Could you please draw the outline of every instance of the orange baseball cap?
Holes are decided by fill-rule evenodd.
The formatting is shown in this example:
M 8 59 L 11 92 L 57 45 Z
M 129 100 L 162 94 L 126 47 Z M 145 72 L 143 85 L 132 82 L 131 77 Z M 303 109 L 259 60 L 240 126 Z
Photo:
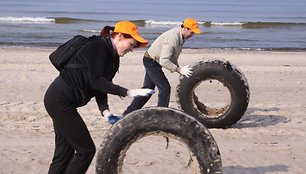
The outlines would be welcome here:
M 191 18 L 188 18 L 183 21 L 183 26 L 188 28 L 194 32 L 194 33 L 199 34 L 202 32 L 198 27 L 198 23 L 195 19 Z
M 140 47 L 143 47 L 147 45 L 148 43 L 148 41 L 141 37 L 138 31 L 138 27 L 133 23 L 128 21 L 120 21 L 115 24 L 115 27 L 114 32 L 120 33 L 127 34 L 133 37 L 136 41 L 140 43 Z

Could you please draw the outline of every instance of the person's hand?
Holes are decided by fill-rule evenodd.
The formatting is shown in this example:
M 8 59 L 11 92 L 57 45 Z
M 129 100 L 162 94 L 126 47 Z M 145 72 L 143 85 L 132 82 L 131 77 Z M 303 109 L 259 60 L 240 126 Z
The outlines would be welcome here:
M 123 118 L 122 116 L 111 113 L 109 110 L 104 110 L 103 113 L 102 113 L 106 120 L 109 124 L 113 125 L 121 119 Z
M 189 66 L 191 65 L 187 65 L 180 68 L 180 74 L 181 74 L 187 77 L 188 79 L 192 74 L 192 67 Z
M 142 96 L 148 96 L 154 94 L 155 92 L 154 90 L 146 88 L 142 89 L 134 89 L 128 90 L 127 95 L 131 97 Z

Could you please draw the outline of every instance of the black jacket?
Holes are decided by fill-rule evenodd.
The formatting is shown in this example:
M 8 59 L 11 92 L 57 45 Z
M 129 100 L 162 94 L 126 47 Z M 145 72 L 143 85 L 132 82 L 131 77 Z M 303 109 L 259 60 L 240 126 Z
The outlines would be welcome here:
M 82 47 L 76 54 L 68 63 L 71 64 L 85 64 L 88 66 L 85 68 L 64 68 L 60 73 L 64 80 L 71 86 L 74 91 L 75 96 L 76 100 L 74 102 L 77 107 L 86 105 L 94 96 L 99 107 L 100 111 L 105 111 L 103 110 L 108 109 L 107 94 L 108 93 L 125 97 L 127 94 L 127 89 L 118 85 L 113 84 L 112 81 L 119 67 L 119 57 L 114 51 L 110 38 L 104 38 L 106 39 L 99 38 L 101 39 L 96 39 Z

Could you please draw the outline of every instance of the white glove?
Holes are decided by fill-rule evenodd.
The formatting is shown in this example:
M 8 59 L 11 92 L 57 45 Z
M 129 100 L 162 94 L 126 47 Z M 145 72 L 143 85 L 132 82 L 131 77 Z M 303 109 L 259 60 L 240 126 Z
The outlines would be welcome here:
M 187 66 L 182 66 L 180 69 L 180 74 L 181 74 L 187 77 L 188 79 L 192 74 L 192 67 L 191 69 L 190 65 L 185 65 Z
M 107 122 L 112 125 L 119 121 L 119 120 L 123 118 L 122 116 L 111 113 L 109 110 L 104 110 L 103 113 L 102 113 Z
M 154 90 L 146 88 L 142 89 L 134 89 L 128 90 L 127 95 L 131 97 L 142 96 L 148 96 L 154 94 L 155 92 Z

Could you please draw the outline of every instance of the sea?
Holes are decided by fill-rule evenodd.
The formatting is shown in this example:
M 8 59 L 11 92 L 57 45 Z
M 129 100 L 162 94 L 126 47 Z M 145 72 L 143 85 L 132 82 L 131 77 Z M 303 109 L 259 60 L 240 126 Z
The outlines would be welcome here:
M 56 47 L 63 43 L 75 35 L 80 34 L 85 36 L 98 35 L 103 27 L 107 25 L 113 26 L 117 21 L 126 20 L 132 21 L 137 25 L 142 36 L 148 40 L 150 44 L 162 33 L 172 28 L 180 26 L 185 18 L 192 17 L 199 21 L 199 25 L 203 33 L 199 35 L 195 35 L 184 43 L 184 48 L 211 48 L 234 49 L 275 50 L 295 50 L 306 51 L 306 0 L 187 0 L 113 0 L 109 1 L 103 0 L 0 0 L 0 47 Z

